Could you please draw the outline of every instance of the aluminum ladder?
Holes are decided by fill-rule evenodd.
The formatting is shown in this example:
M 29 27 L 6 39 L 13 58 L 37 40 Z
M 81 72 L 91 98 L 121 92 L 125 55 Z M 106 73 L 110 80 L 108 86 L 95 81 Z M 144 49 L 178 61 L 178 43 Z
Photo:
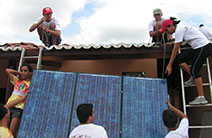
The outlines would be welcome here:
M 41 63 L 42 57 L 43 47 L 39 47 L 38 56 L 28 56 L 24 55 L 26 54 L 26 49 L 24 48 L 22 48 L 21 55 L 19 62 L 18 70 L 20 73 L 21 67 L 23 64 L 25 59 L 37 59 L 37 62 L 36 69 L 40 69 L 41 67 Z
M 185 92 L 184 79 L 183 70 L 184 69 L 180 68 L 181 84 L 182 96 L 183 106 L 184 114 L 188 115 L 187 114 L 187 108 L 191 108 L 204 107 L 212 106 L 212 103 L 204 104 L 196 105 L 192 105 L 186 104 Z M 212 86 L 211 75 L 209 62 L 209 58 L 207 56 L 206 61 L 206 63 L 202 65 L 207 67 L 208 78 L 208 82 L 206 83 L 201 84 L 204 86 L 202 87 L 209 86 L 210 92 L 210 100 L 207 101 L 212 101 Z M 189 128 L 192 129 L 197 128 L 195 129 L 208 128 L 212 128 L 212 123 L 211 125 L 207 125 L 191 126 L 189 124 Z M 178 52 L 181 53 L 181 50 L 191 49 L 187 47 L 183 47 L 185 48 L 180 48 Z M 187 86 L 188 87 L 194 87 L 197 85 L 193 84 L 195 85 Z

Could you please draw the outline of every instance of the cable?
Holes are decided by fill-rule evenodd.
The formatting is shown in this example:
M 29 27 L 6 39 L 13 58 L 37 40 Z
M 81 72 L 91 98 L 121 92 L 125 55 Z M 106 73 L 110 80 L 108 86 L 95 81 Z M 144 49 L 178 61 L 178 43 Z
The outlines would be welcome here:
M 165 70 L 165 58 L 166 50 L 166 46 L 163 46 L 163 65 L 162 78 L 164 78 Z M 165 43 L 164 33 L 163 32 L 161 41 L 163 41 Z

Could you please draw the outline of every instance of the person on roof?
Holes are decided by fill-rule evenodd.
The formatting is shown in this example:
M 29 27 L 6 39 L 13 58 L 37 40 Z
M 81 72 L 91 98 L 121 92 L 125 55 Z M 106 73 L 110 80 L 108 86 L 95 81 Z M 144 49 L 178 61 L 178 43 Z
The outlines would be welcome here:
M 167 128 L 168 130 L 168 134 L 164 137 L 167 138 L 188 138 L 189 136 L 188 137 L 189 122 L 188 117 L 181 111 L 172 105 L 171 104 L 170 102 L 166 101 L 167 105 L 168 103 L 169 109 L 163 111 L 163 120 L 164 124 Z M 178 118 L 182 118 L 180 122 L 178 128 L 177 126 L 178 122 Z
M 60 23 L 53 17 L 52 16 L 53 12 L 51 8 L 49 7 L 45 7 L 43 10 L 43 17 L 39 17 L 30 28 L 29 31 L 31 32 L 35 30 L 36 28 L 39 35 L 41 41 L 47 46 L 55 45 L 59 45 L 60 44 L 62 40 L 60 36 L 61 36 L 60 25 Z
M 168 65 L 166 69 L 166 72 L 169 76 L 172 72 L 172 66 L 175 59 L 176 57 L 177 59 L 178 65 L 184 70 L 191 76 L 189 80 L 184 83 L 188 86 L 194 82 L 195 82 L 197 88 L 198 96 L 192 101 L 188 103 L 191 104 L 207 104 L 208 102 L 205 97 L 204 94 L 202 83 L 202 78 L 200 74 L 200 70 L 207 57 L 210 55 L 211 49 L 211 44 L 207 38 L 196 28 L 189 26 L 179 26 L 177 25 L 181 22 L 178 20 L 172 20 L 168 19 L 163 21 L 162 26 L 161 33 L 165 32 L 171 34 L 175 33 L 175 38 L 174 47 L 172 51 L 171 57 L 169 61 Z M 186 50 L 182 50 L 181 54 L 177 54 L 180 47 L 183 41 L 187 42 L 191 47 L 191 49 Z M 192 61 L 191 65 L 191 69 L 188 65 L 189 60 Z
M 161 44 L 163 44 L 171 40 L 171 35 L 169 35 L 165 34 L 163 38 L 162 34 L 160 33 L 162 21 L 166 20 L 164 19 L 166 18 L 162 18 L 163 14 L 161 9 L 159 8 L 157 8 L 153 10 L 153 16 L 155 19 L 150 22 L 149 25 L 148 29 L 149 31 L 149 35 L 152 39 L 152 42 L 155 42 L 157 46 L 161 46 Z
M 199 29 L 207 38 L 209 41 L 212 41 L 212 35 L 211 34 L 206 27 L 202 24 L 200 24 Z

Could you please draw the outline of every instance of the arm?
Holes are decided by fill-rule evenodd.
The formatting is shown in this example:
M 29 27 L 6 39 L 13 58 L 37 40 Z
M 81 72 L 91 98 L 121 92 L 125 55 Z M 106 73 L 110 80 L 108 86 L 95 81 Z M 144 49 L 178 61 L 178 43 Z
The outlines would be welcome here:
M 168 42 L 166 43 L 165 43 L 161 46 L 164 46 L 169 47 L 174 45 L 174 42 Z
M 169 101 L 166 101 L 166 102 L 168 105 L 170 109 L 171 110 L 175 112 L 180 118 L 184 118 L 188 119 L 188 117 L 181 111 L 172 105 L 171 104 Z
M 6 68 L 6 72 L 8 76 L 13 83 L 14 85 L 16 83 L 17 79 L 15 78 L 18 78 L 14 75 L 20 75 L 21 73 L 16 70 L 12 69 L 10 69 Z
M 167 72 L 169 76 L 170 75 L 172 71 L 172 65 L 176 57 L 178 50 L 181 45 L 182 42 L 178 42 L 180 43 L 176 43 L 175 42 L 174 47 L 172 51 L 171 57 L 168 64 L 166 70 L 166 74 Z
M 160 34 L 160 29 L 155 31 L 150 31 L 149 33 L 150 37 L 153 37 L 157 35 L 158 34 Z
M 28 92 L 22 97 L 12 101 L 5 105 L 6 107 L 11 108 L 15 106 L 21 102 L 23 102 L 26 98 L 28 94 Z
M 155 25 L 156 25 L 154 20 L 150 22 L 148 28 L 149 32 L 149 36 L 152 37 L 157 36 L 155 35 L 160 34 L 160 28 L 156 27 L 159 29 L 155 29 Z
M 59 21 L 54 18 L 52 20 L 53 25 L 52 23 L 48 29 L 47 27 L 43 25 L 42 28 L 43 30 L 47 32 L 51 35 L 57 37 L 59 37 L 61 34 L 60 28 L 60 24 Z
M 184 137 L 188 137 L 189 122 L 188 117 L 181 111 L 172 105 L 171 105 L 169 101 L 166 101 L 166 102 L 168 105 L 170 109 L 171 110 L 176 113 L 177 116 L 181 118 L 183 118 L 180 122 L 180 123 L 178 127 L 175 131 L 179 133 L 180 135 Z M 175 137 L 174 134 L 173 137 Z M 179 135 L 178 136 L 179 138 Z
M 46 28 L 46 32 L 47 32 L 55 36 L 60 36 L 61 34 L 60 30 L 51 30 Z
M 46 19 L 47 18 L 43 17 L 40 22 L 34 24 L 30 27 L 29 31 L 32 32 L 33 31 L 41 25 Z

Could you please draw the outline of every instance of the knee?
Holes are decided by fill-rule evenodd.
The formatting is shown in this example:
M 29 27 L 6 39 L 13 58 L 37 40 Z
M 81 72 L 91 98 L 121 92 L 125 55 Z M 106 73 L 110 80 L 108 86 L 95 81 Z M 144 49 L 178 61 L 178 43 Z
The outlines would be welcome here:
M 187 63 L 185 62 L 181 63 L 179 63 L 178 66 L 183 69 L 187 66 Z M 189 69 L 190 71 L 190 68 Z
M 155 28 L 156 30 L 161 29 L 162 25 L 162 21 L 158 21 L 155 26 Z
M 186 63 L 185 59 L 183 59 L 183 57 L 179 55 L 177 55 L 175 59 L 176 64 L 180 67 L 182 67 L 183 64 Z
M 50 24 L 50 28 L 51 30 L 55 30 L 56 26 L 55 23 L 51 23 L 53 24 Z
M 178 63 L 178 66 L 182 68 L 183 64 L 184 63 Z
M 42 27 L 40 26 L 38 28 L 37 26 L 37 31 L 39 34 L 42 30 Z

